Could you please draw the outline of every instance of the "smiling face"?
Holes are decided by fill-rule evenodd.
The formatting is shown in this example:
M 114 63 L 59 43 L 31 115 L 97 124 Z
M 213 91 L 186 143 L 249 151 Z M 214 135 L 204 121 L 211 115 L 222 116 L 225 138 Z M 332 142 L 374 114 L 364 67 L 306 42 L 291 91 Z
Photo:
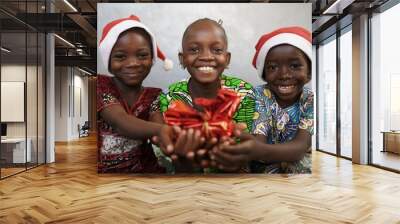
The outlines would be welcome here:
M 229 63 L 230 59 L 230 54 L 227 50 L 227 42 L 224 30 L 215 23 L 210 20 L 203 20 L 194 23 L 186 30 L 182 42 L 182 52 L 179 53 L 179 58 L 181 63 L 188 71 L 194 81 L 203 84 L 209 84 L 218 81 L 220 76 Z
M 263 77 L 268 83 L 269 87 L 274 94 L 279 105 L 284 108 L 291 105 L 298 100 L 299 97 L 302 92 L 303 87 L 310 79 L 310 64 L 309 60 L 301 50 L 291 45 L 283 44 L 285 45 L 280 45 L 273 48 L 269 51 L 265 59 L 265 63 Z
M 152 52 L 151 41 L 150 37 L 144 30 L 140 29 L 132 29 L 124 32 L 120 35 L 115 44 L 111 52 L 110 58 L 109 69 L 111 73 L 115 76 L 115 78 L 127 86 L 135 87 L 140 86 L 149 73 L 151 69 L 152 65 Z

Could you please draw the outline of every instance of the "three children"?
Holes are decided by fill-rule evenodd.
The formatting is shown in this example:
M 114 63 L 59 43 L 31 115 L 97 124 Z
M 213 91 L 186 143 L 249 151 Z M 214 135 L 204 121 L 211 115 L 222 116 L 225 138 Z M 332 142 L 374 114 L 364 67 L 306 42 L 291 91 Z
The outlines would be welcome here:
M 170 85 L 167 91 L 162 93 L 160 89 L 142 87 L 142 82 L 150 72 L 157 50 L 154 37 L 146 27 L 132 17 L 111 22 L 112 27 L 105 27 L 99 49 L 113 78 L 98 76 L 99 146 L 99 172 L 163 172 L 166 168 L 173 169 L 177 172 L 203 172 L 238 171 L 244 168 L 251 172 L 282 173 L 311 173 L 311 162 L 309 152 L 313 130 L 313 93 L 303 86 L 311 80 L 311 33 L 300 27 L 289 27 L 280 29 L 262 36 L 256 47 L 256 54 L 253 61 L 260 77 L 267 83 L 254 89 L 249 83 L 237 78 L 225 76 L 223 72 L 230 62 L 227 37 L 223 28 L 218 22 L 208 19 L 200 19 L 187 26 L 182 39 L 182 50 L 179 54 L 180 65 L 189 72 L 190 78 Z M 216 98 L 219 89 L 227 89 L 235 92 L 241 97 L 241 102 L 233 118 L 234 122 L 246 124 L 242 131 L 236 130 L 235 135 L 240 141 L 233 139 L 213 139 L 208 141 L 201 137 L 199 131 L 190 130 L 181 130 L 162 124 L 162 113 L 166 111 L 172 101 L 179 100 L 194 108 L 201 110 L 193 101 L 197 98 Z M 158 164 L 149 141 L 150 136 L 159 136 L 160 150 L 155 150 L 159 161 L 164 161 L 163 167 Z M 108 33 L 114 29 L 113 40 L 109 40 Z M 121 25 L 132 22 L 136 25 Z

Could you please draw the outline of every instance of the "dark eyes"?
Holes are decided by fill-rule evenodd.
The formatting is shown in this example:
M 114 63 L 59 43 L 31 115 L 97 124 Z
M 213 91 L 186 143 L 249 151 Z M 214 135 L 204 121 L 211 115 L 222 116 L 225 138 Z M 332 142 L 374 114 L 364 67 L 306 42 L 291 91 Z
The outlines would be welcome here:
M 289 64 L 288 67 L 290 70 L 295 71 L 301 70 L 304 66 L 302 63 L 294 62 L 293 62 Z M 286 65 L 281 65 L 273 63 L 271 63 L 266 65 L 266 70 L 269 72 L 274 72 L 278 70 L 281 66 L 285 66 Z
M 296 70 L 300 69 L 304 66 L 300 63 L 291 63 L 289 67 L 291 68 L 289 69 Z
M 140 60 L 146 60 L 150 58 L 151 58 L 151 53 L 149 52 L 140 52 L 136 53 L 135 57 L 136 57 Z M 112 59 L 120 61 L 124 60 L 129 56 L 126 54 L 121 52 L 117 52 L 119 53 L 116 53 L 112 55 Z
M 274 64 L 267 64 L 266 67 L 267 71 L 272 72 L 277 70 L 278 69 L 278 65 Z
M 114 59 L 116 59 L 121 60 L 126 58 L 126 55 L 122 53 L 115 53 L 117 54 L 113 54 L 112 57 Z
M 201 47 L 189 47 L 187 50 L 188 53 L 191 54 L 198 54 L 202 51 L 204 50 L 199 48 Z M 225 51 L 225 49 L 221 47 L 214 47 L 210 49 L 211 53 L 216 54 L 223 54 Z
M 212 51 L 216 54 L 220 54 L 224 53 L 224 49 L 222 48 L 213 48 Z
M 137 56 L 139 59 L 147 59 L 151 57 L 151 54 L 148 52 L 140 52 L 142 53 L 138 53 Z
M 192 54 L 199 53 L 200 51 L 201 50 L 197 47 L 190 47 L 188 50 L 188 52 Z

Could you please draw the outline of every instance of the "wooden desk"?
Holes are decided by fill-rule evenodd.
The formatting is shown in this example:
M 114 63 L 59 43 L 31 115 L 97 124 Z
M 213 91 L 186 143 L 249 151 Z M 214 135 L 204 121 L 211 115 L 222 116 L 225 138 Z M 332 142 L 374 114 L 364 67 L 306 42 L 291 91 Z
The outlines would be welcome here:
M 380 133 L 383 133 L 383 152 L 390 152 L 398 154 L 400 154 L 400 131 L 392 132 L 394 131 L 387 131 L 383 132 Z
M 32 143 L 30 138 L 29 137 L 25 143 L 25 138 L 7 138 L 5 139 L 1 139 L 1 147 L 2 153 L 1 151 L 2 159 L 6 159 L 6 163 L 20 163 L 31 162 L 31 145 Z M 26 142 L 28 143 L 26 149 L 26 154 L 25 151 L 25 146 Z

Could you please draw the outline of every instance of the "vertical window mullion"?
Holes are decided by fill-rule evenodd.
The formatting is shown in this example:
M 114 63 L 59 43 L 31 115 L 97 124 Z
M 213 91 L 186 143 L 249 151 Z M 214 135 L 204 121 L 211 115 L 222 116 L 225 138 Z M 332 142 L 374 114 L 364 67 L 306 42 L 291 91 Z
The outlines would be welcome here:
M 28 129 L 27 108 L 27 94 L 28 84 L 27 86 L 28 78 L 28 33 L 28 27 L 26 22 L 25 24 L 25 77 L 24 100 L 24 110 L 25 130 L 25 170 L 27 170 L 27 159 L 28 155 L 27 151 L 28 147 L 28 143 L 27 139 Z M 27 21 L 27 12 L 28 14 L 27 7 L 27 0 L 25 2 L 25 21 Z
M 372 17 L 372 13 L 370 10 L 368 13 L 368 17 L 367 24 L 368 22 L 367 41 L 368 50 L 367 57 L 367 62 L 368 66 L 367 73 L 368 97 L 367 95 L 368 109 L 367 116 L 368 122 L 367 127 L 368 131 L 368 138 L 367 136 L 368 144 L 368 152 L 367 159 L 368 164 L 373 164 L 373 155 L 372 134 L 372 82 L 371 84 L 372 77 L 372 66 L 371 62 L 372 50 L 372 29 L 371 31 L 372 23 L 371 24 Z
M 341 101 L 340 92 L 341 71 L 340 60 L 340 34 L 341 36 L 340 30 L 337 30 L 336 33 L 336 152 L 337 156 L 341 156 L 341 128 L 340 99 Z
M 36 33 L 36 78 L 36 166 L 40 165 L 39 164 L 39 68 L 39 29 Z M 37 0 L 36 3 L 36 13 L 39 14 L 39 0 Z
M 316 47 L 316 70 L 316 87 L 315 92 L 316 100 L 315 98 L 316 103 L 316 107 L 314 119 L 317 121 L 315 123 L 316 127 L 316 149 L 319 149 L 319 121 L 318 117 L 319 111 L 319 44 L 317 44 Z

